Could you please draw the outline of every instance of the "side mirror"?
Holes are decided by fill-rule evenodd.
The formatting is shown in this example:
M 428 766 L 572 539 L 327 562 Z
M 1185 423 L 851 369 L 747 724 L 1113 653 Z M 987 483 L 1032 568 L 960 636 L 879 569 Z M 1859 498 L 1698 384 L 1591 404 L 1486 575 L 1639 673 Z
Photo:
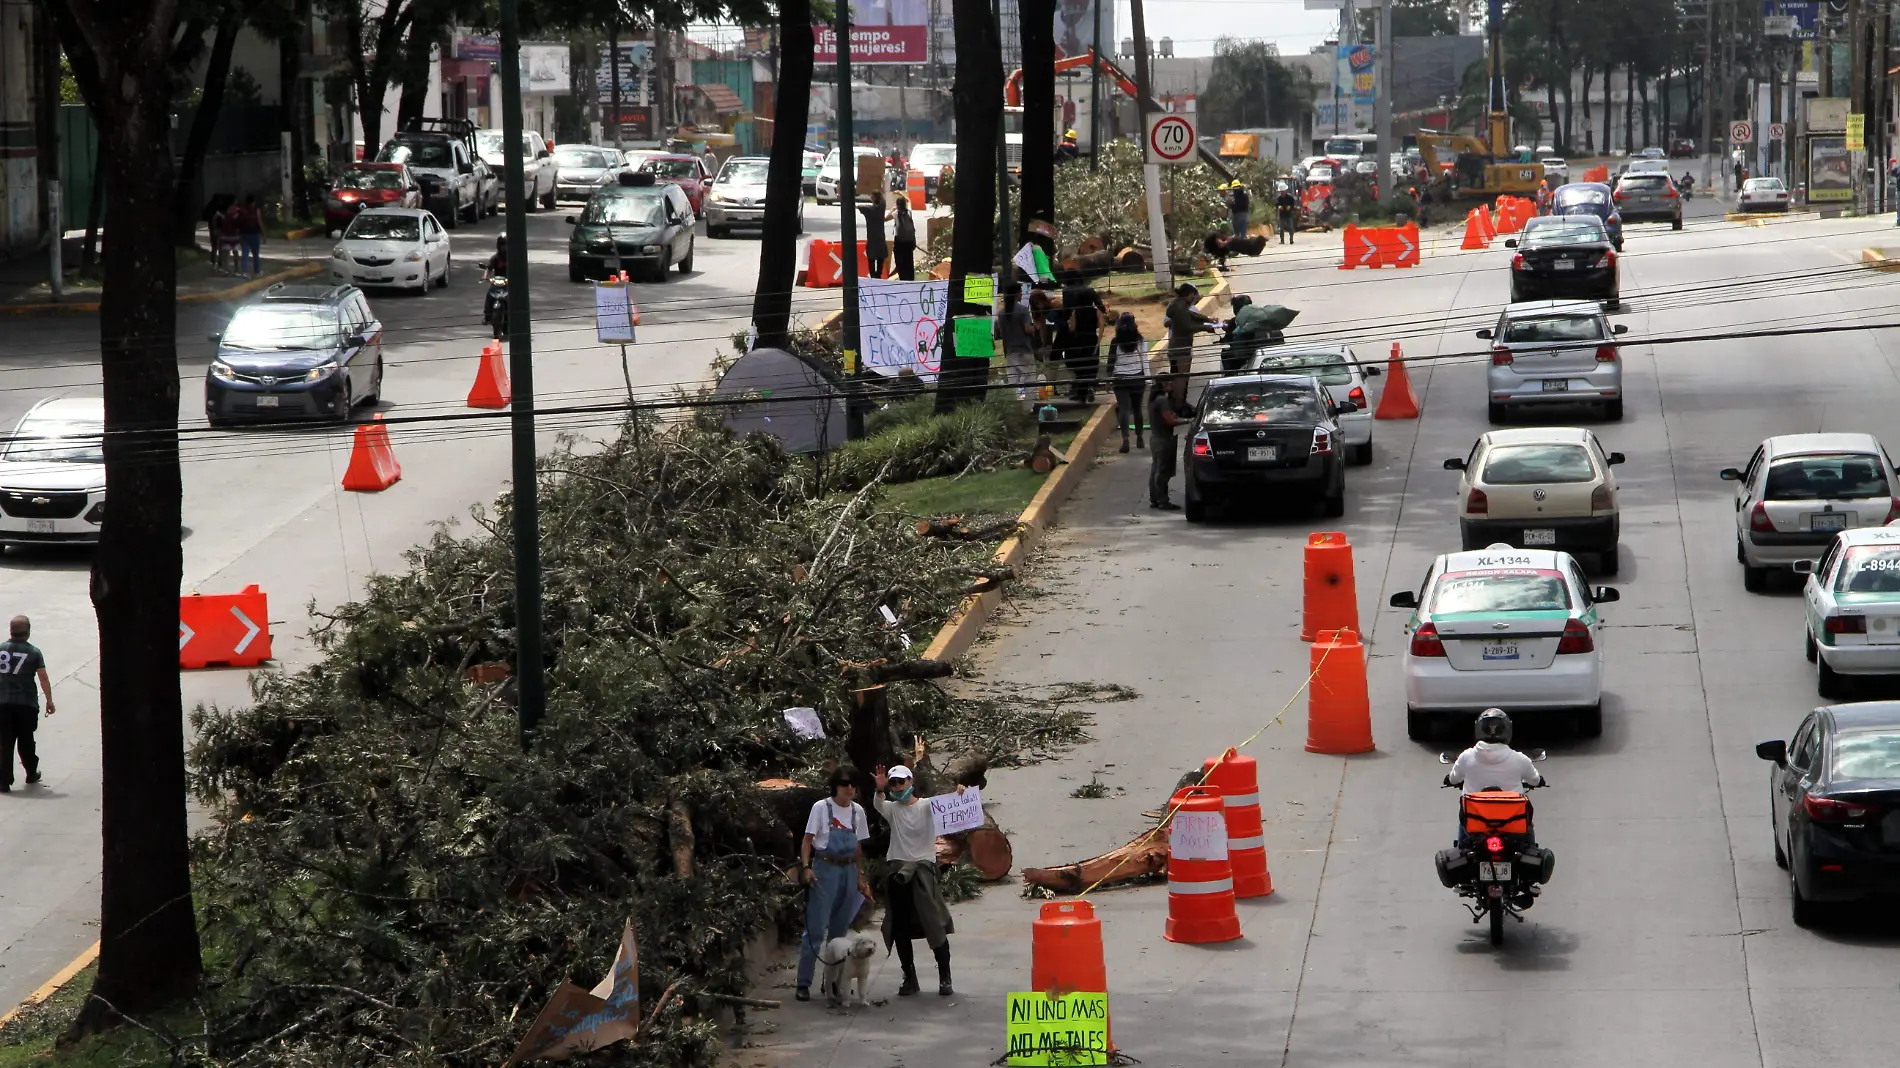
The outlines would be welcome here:
M 1508 239 L 1503 242 L 1505 248 L 1518 248 L 1518 240 L 1514 239 Z
M 328 236 L 330 240 L 338 240 L 341 236 L 341 231 L 339 230 L 333 229 L 328 232 Z
M 1391 595 L 1389 602 L 1390 606 L 1397 608 L 1415 609 L 1419 606 L 1416 593 L 1412 591 L 1402 591 Z
M 1600 586 L 1592 590 L 1592 599 L 1598 604 L 1616 602 L 1620 600 L 1620 592 L 1616 587 Z
M 1362 375 L 1367 378 L 1378 377 L 1382 374 L 1382 369 L 1375 365 L 1364 365 L 1361 367 Z
M 1726 481 L 1742 481 L 1742 472 L 1734 468 L 1727 468 L 1722 470 L 1719 474 L 1720 479 Z
M 1608 455 L 1607 462 L 1612 465 L 1619 465 L 1625 463 L 1626 459 L 1625 455 L 1620 452 L 1613 452 Z
M 1493 339 L 1494 335 L 1494 331 L 1490 329 L 1475 331 L 1475 336 L 1480 339 L 1489 340 Z
M 1627 325 L 1622 324 L 1618 324 L 1612 327 L 1613 334 L 1619 335 L 1627 333 L 1628 329 Z
M 577 225 L 577 217 L 571 215 L 564 218 L 567 225 Z
M 1816 561 L 1808 559 L 1796 560 L 1790 567 L 1796 574 L 1810 575 L 1816 573 Z
M 462 174 L 473 174 L 474 170 L 473 165 L 465 161 L 458 164 L 457 171 Z
M 1781 767 L 1787 767 L 1787 749 L 1785 739 L 1760 742 L 1755 748 L 1756 755 L 1761 759 L 1770 761 Z
M 363 346 L 366 342 L 366 338 L 361 333 L 352 333 L 343 338 L 346 344 L 352 346 Z
M 1442 465 L 1444 470 L 1451 471 L 1463 471 L 1467 469 L 1465 458 L 1453 457 L 1445 460 Z
M 221 341 L 222 333 L 220 332 L 212 332 L 207 335 L 207 339 L 214 344 Z

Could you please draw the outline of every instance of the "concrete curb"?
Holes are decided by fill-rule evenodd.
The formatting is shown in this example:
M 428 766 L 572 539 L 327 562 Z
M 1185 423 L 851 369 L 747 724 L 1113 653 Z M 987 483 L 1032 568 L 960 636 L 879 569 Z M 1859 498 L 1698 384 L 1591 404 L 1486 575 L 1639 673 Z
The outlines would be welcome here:
M 1863 248 L 1861 252 L 1861 264 L 1871 269 L 1885 271 L 1900 271 L 1900 255 L 1896 255 L 1890 250 L 1879 248 Z
M 0 1016 L 0 1030 L 21 1013 L 49 999 L 78 974 L 97 960 L 101 945 L 96 942 L 30 994 L 19 1004 Z
M 189 293 L 177 297 L 176 303 L 182 305 L 208 304 L 249 295 L 269 286 L 293 279 L 313 276 L 325 270 L 326 262 L 314 262 L 263 275 L 227 289 L 200 293 Z M 100 306 L 99 301 L 65 303 L 24 303 L 0 305 L 0 316 L 83 314 L 98 313 Z
M 1757 213 L 1727 212 L 1724 216 L 1724 221 L 1748 226 L 1759 227 L 1797 222 L 1814 221 L 1822 217 L 1818 210 L 1817 211 L 1792 212 L 1769 215 Z

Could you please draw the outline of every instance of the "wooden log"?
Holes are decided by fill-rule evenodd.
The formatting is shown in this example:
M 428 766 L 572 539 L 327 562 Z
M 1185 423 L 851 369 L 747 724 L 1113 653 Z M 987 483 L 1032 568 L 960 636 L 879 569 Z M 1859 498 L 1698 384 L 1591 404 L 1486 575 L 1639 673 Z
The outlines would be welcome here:
M 1100 236 L 1092 235 L 1082 239 L 1078 245 L 1077 250 L 1077 256 L 1087 256 L 1102 251 L 1105 246 L 1104 240 Z
M 693 875 L 694 865 L 695 837 L 692 825 L 692 813 L 685 800 L 674 800 L 668 807 L 668 836 L 676 874 L 683 878 L 689 878 Z
M 1133 247 L 1126 247 L 1117 253 L 1115 259 L 1115 266 L 1121 270 L 1130 271 L 1138 271 L 1146 269 L 1148 265 L 1147 256 Z
M 1037 474 L 1047 475 L 1058 466 L 1069 462 L 1067 457 L 1061 450 L 1054 448 L 1050 435 L 1042 434 L 1038 438 L 1025 465 Z
M 1168 830 L 1164 827 L 1105 854 L 1076 863 L 1049 868 L 1026 868 L 1021 872 L 1024 883 L 1064 894 L 1078 894 L 1100 882 L 1100 888 L 1110 888 L 1165 876 L 1168 856 Z
M 962 860 L 967 850 L 967 839 L 965 835 L 937 836 L 936 841 L 936 857 L 939 865 L 950 865 Z
M 879 766 L 890 767 L 901 763 L 892 733 L 886 686 L 879 684 L 851 691 L 854 706 L 851 724 L 846 741 L 846 752 L 851 761 L 868 779 Z
M 930 537 L 949 537 L 956 533 L 961 523 L 961 516 L 927 518 L 919 521 L 916 526 L 916 531 L 919 536 Z
M 962 785 L 983 789 L 987 787 L 986 773 L 992 758 L 991 754 L 983 750 L 972 750 L 945 765 L 942 772 L 952 785 Z
M 914 660 L 891 661 L 884 659 L 869 661 L 844 661 L 842 665 L 847 676 L 875 685 L 901 681 L 920 681 L 948 677 L 954 674 L 954 667 L 950 662 L 919 658 Z
M 998 827 L 986 826 L 968 832 L 965 836 L 965 859 L 990 881 L 1000 880 L 1008 875 L 1013 866 L 1013 850 L 1008 838 Z
M 1115 254 L 1105 249 L 1099 249 L 1095 251 L 1079 255 L 1074 260 L 1074 269 L 1085 277 L 1100 277 L 1111 272 L 1115 265 Z

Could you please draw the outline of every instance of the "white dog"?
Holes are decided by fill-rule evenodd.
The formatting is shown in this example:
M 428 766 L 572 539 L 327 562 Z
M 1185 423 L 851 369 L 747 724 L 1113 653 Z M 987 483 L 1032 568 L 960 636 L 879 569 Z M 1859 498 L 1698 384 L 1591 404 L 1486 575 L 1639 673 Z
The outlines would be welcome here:
M 838 1007 L 853 999 L 860 1007 L 868 1005 L 868 981 L 872 960 L 876 953 L 877 941 L 871 934 L 860 931 L 832 939 L 825 943 L 820 955 L 820 961 L 824 966 L 821 985 L 828 1006 Z M 845 998 L 846 982 L 855 984 L 852 999 Z

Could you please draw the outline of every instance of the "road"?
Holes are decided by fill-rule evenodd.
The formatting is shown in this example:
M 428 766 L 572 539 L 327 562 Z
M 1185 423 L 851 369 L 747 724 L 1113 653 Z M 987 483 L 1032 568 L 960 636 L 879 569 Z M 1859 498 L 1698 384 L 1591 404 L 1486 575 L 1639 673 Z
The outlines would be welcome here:
M 510 469 L 506 419 L 474 423 L 398 425 L 391 434 L 404 479 L 382 494 L 348 494 L 337 487 L 350 455 L 351 431 L 336 428 L 187 434 L 184 455 L 184 590 L 231 593 L 256 582 L 269 596 L 277 663 L 290 670 L 311 658 L 308 605 L 328 609 L 360 595 L 369 574 L 405 567 L 403 552 L 506 488 Z M 99 747 L 96 627 L 87 593 L 89 553 L 70 550 L 37 550 L 0 555 L 0 616 L 29 613 L 53 675 L 59 712 L 37 732 L 45 785 L 0 797 L 0 1006 L 11 1006 L 96 939 L 99 859 Z M 371 294 L 372 309 L 386 322 L 387 384 L 380 410 L 393 417 L 463 411 L 483 342 L 481 269 L 494 247 L 499 218 L 453 231 L 451 283 L 425 296 Z M 693 274 L 635 287 L 645 319 L 628 359 L 635 392 L 647 398 L 706 381 L 709 364 L 749 322 L 759 245 L 755 234 L 708 240 L 701 229 Z M 627 394 L 618 350 L 594 342 L 591 288 L 566 281 L 564 216 L 579 209 L 565 204 L 559 212 L 529 215 L 537 401 L 541 407 L 619 402 Z M 91 317 L 8 319 L 0 339 L 0 427 L 9 430 L 33 402 L 57 394 L 98 395 L 98 327 Z M 204 428 L 202 380 L 214 348 L 205 337 L 229 317 L 231 305 L 180 307 L 181 425 Z M 211 670 L 184 674 L 185 706 L 248 700 L 245 671 Z M 549 417 L 541 422 L 543 448 L 552 447 L 556 434 L 611 435 L 615 416 Z M 795 315 L 809 319 L 839 305 L 836 290 L 798 291 Z M 808 205 L 808 233 L 836 236 L 837 214 Z M 306 256 L 326 257 L 331 243 L 320 239 L 298 249 Z
M 1735 559 L 1731 487 L 1716 478 L 1771 433 L 1851 428 L 1900 437 L 1900 349 L 1890 331 L 1626 347 L 1627 418 L 1596 428 L 1607 448 L 1625 452 L 1620 602 L 1607 608 L 1605 730 L 1598 740 L 1547 734 L 1549 790 L 1537 796 L 1539 836 L 1560 858 L 1549 892 L 1496 950 L 1431 870 L 1456 813 L 1451 793 L 1439 791 L 1438 745 L 1406 741 L 1398 653 L 1405 613 L 1383 607 L 1391 592 L 1414 588 L 1434 555 L 1456 547 L 1455 476 L 1440 467 L 1486 429 L 1482 347 L 1470 331 L 1490 325 L 1505 297 L 1506 250 L 1441 254 L 1414 271 L 1338 272 L 1337 239 L 1236 271 L 1237 290 L 1302 309 L 1292 337 L 1349 336 L 1375 357 L 1400 340 L 1407 356 L 1477 354 L 1420 366 L 1421 420 L 1377 423 L 1374 465 L 1350 472 L 1344 521 L 1268 515 L 1195 526 L 1145 507 L 1145 456 L 1110 456 L 1081 487 L 1031 584 L 1042 592 L 997 628 L 983 667 L 999 690 L 1068 681 L 1127 684 L 1140 698 L 1095 709 L 1093 740 L 1051 763 L 992 773 L 985 800 L 1013 838 L 1018 866 L 1065 863 L 1102 853 L 1138 835 L 1181 775 L 1291 710 L 1255 742 L 1275 894 L 1239 905 L 1244 940 L 1211 947 L 1164 942 L 1164 887 L 1100 893 L 1115 1041 L 1146 1066 L 1725 1066 L 1889 1066 L 1900 1043 L 1895 982 L 1900 925 L 1861 915 L 1819 932 L 1791 924 L 1785 876 L 1771 860 L 1766 767 L 1752 752 L 1756 741 L 1786 736 L 1818 699 L 1801 648 L 1800 601 L 1792 582 L 1746 594 Z M 1685 230 L 1632 226 L 1623 265 L 1629 341 L 1802 325 L 1894 321 L 1891 277 L 1855 269 L 1859 250 L 1892 232 L 1891 216 L 1742 227 L 1699 213 Z M 742 1064 L 927 1068 L 985 1064 L 1002 1054 L 1004 993 L 1028 988 L 1034 910 L 1010 883 L 956 908 L 957 997 L 893 1000 L 845 1018 L 792 1002 L 764 1017 Z M 1298 641 L 1303 541 L 1315 529 L 1344 529 L 1353 544 L 1378 751 L 1350 759 L 1303 752 L 1308 648 Z M 880 958 L 872 990 L 889 999 L 897 984 L 895 958 Z M 1107 799 L 1070 796 L 1093 776 L 1112 789 Z

